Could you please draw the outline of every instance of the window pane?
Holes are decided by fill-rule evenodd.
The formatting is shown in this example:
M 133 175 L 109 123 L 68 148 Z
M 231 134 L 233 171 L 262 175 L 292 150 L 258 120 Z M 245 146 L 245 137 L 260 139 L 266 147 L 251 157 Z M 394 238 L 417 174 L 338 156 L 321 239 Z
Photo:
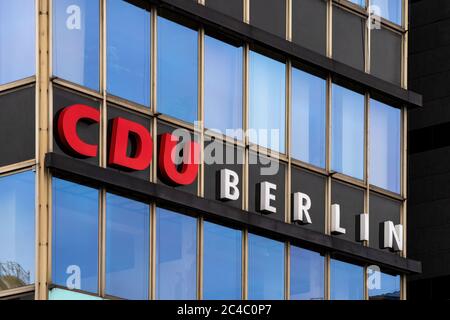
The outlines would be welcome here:
M 250 133 L 250 142 L 284 153 L 285 149 L 285 65 L 282 63 L 252 51 L 250 51 L 250 111 L 250 128 L 253 132 Z
M 34 272 L 35 268 L 35 174 L 30 171 L 22 173 L 16 174 L 0 178 L 0 215 L 1 219 L 0 228 L 0 291 L 29 285 L 34 282 L 35 274 Z
M 239 230 L 231 229 L 207 222 L 204 222 L 204 273 L 203 277 L 204 285 L 204 292 L 203 290 L 204 299 L 224 299 L 237 300 L 241 299 L 241 287 L 242 275 L 241 271 L 242 259 L 242 232 Z
M 332 104 L 332 168 L 333 170 L 358 179 L 363 179 L 364 165 L 364 139 L 365 117 L 364 96 L 358 93 L 349 90 L 334 84 L 333 83 Z
M 365 7 L 365 4 L 366 0 L 348 0 L 351 2 L 360 6 Z
M 325 167 L 326 133 L 326 82 L 325 80 L 294 68 L 293 67 L 292 82 L 292 154 L 294 158 L 323 168 Z
M 36 21 L 35 16 L 35 0 L 0 0 L 0 85 L 29 77 L 35 74 L 35 26 Z
M 371 100 L 370 105 L 370 183 L 379 187 L 398 193 L 400 192 L 400 171 L 401 161 L 400 157 L 401 141 L 401 110 L 384 104 L 375 100 Z
M 250 300 L 284 300 L 284 243 L 258 236 L 253 234 L 249 234 L 248 245 L 248 257 L 249 261 L 248 270 L 248 294 Z
M 100 28 L 99 17 L 100 17 L 98 0 L 59 0 L 53 2 L 53 72 L 55 76 L 87 87 L 94 90 L 99 90 L 99 64 L 100 50 L 99 52 L 100 39 L 99 32 Z
M 125 1 L 121 0 L 108 0 L 107 5 L 107 42 L 108 46 L 107 51 L 107 62 L 108 92 L 112 94 L 146 106 L 150 106 L 150 64 L 151 60 L 150 55 L 150 12 L 132 5 Z
M 53 237 L 52 256 L 53 260 L 52 269 L 52 277 L 53 283 L 70 288 L 91 292 L 97 292 L 98 282 L 98 190 L 70 182 L 58 179 L 53 179 Z
M 402 0 L 371 0 L 371 4 L 372 10 L 375 10 L 375 13 L 386 19 L 391 21 L 401 26 L 402 20 Z
M 242 134 L 237 134 L 227 133 L 227 130 L 233 130 L 242 129 L 242 79 L 243 75 L 242 66 L 242 60 L 243 54 L 242 47 L 236 47 L 207 36 L 205 38 L 205 128 L 218 130 L 223 134 L 242 139 Z
M 363 267 L 358 266 L 340 261 L 331 259 L 331 269 L 330 280 L 331 300 L 364 300 L 364 271 Z
M 369 293 L 369 300 L 400 300 L 400 276 L 395 276 L 380 272 L 381 271 L 374 271 L 373 273 L 369 273 L 368 277 Z M 379 278 L 379 282 L 377 281 Z M 370 280 L 373 279 L 373 281 Z
M 150 210 L 149 205 L 111 194 L 107 194 L 106 203 L 106 291 L 109 295 L 129 299 L 148 299 L 149 269 L 149 244 L 150 240 L 149 235 L 150 224 L 149 216 Z
M 290 280 L 291 292 L 290 291 L 291 300 L 324 300 L 324 280 L 325 276 L 324 269 L 324 256 L 318 253 L 293 246 L 291 246 L 291 266 L 290 270 L 291 274 Z
M 173 117 L 192 123 L 198 119 L 197 114 L 197 102 L 198 94 L 197 90 L 198 72 L 197 68 L 198 54 L 197 40 L 198 34 L 193 30 L 158 16 L 158 111 Z
M 196 299 L 196 273 L 197 265 L 196 261 L 197 247 L 197 233 L 196 229 L 197 223 L 197 219 L 159 208 L 157 209 L 156 260 L 156 291 L 158 299 L 181 299 L 192 300 Z

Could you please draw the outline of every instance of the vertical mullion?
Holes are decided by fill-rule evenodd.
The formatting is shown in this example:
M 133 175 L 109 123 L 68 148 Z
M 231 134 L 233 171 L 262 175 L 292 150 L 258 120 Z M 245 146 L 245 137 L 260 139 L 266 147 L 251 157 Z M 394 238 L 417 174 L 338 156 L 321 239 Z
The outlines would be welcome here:
M 370 132 L 370 94 L 366 92 L 365 97 L 365 136 L 364 141 L 365 147 L 364 145 L 365 154 L 364 159 L 365 157 L 365 178 L 364 178 L 366 186 L 365 191 L 364 209 L 365 213 L 369 214 L 370 218 L 370 165 L 371 167 L 370 158 L 371 157 L 370 150 L 370 143 L 371 139 Z M 369 241 L 364 241 L 362 245 L 368 246 L 370 241 L 370 234 L 369 237 Z
M 290 263 L 291 261 L 290 256 L 291 244 L 289 241 L 285 243 L 285 256 L 286 254 L 285 261 L 285 300 L 290 300 Z
M 150 206 L 150 266 L 149 297 L 150 300 L 156 300 L 156 247 L 157 249 L 156 242 L 157 236 L 156 234 L 157 230 L 156 223 L 157 225 L 156 212 L 156 204 L 152 203 Z
M 364 58 L 365 64 L 365 72 L 370 74 L 371 70 L 371 23 L 370 8 L 370 0 L 367 0 L 367 5 L 366 9 L 367 17 L 365 27 L 365 35 L 366 33 L 365 42 L 365 60 Z
M 327 22 L 326 20 L 327 25 L 326 46 L 326 55 L 328 58 L 332 58 L 332 52 L 333 32 L 332 21 L 333 21 L 332 17 L 333 7 L 333 0 L 328 0 L 327 5 Z

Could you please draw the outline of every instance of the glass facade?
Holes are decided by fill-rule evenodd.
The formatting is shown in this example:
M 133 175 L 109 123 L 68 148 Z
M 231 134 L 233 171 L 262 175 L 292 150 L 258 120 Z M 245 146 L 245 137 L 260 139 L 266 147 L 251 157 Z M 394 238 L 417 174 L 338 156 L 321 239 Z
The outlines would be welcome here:
M 228 228 L 212 223 L 204 222 L 204 255 L 203 259 L 204 266 L 203 281 L 204 285 L 203 290 L 203 298 L 207 300 L 222 299 L 239 300 L 242 296 L 242 231 Z
M 156 293 L 157 299 L 173 299 L 194 300 L 197 296 L 196 283 L 197 279 L 196 275 L 197 263 L 197 223 L 196 219 L 163 209 L 158 208 L 157 213 L 157 223 L 156 230 L 157 234 L 156 247 Z
M 364 172 L 364 148 L 365 126 L 365 109 L 364 96 L 340 86 L 333 84 L 332 95 L 332 170 L 358 179 L 363 180 Z
M 364 300 L 364 268 L 359 266 L 333 259 L 331 259 L 330 268 L 330 284 L 331 300 Z
M 326 153 L 326 80 L 312 75 L 294 68 L 292 74 L 292 116 L 291 120 L 292 136 L 292 156 L 296 159 L 323 168 L 325 167 Z
M 400 300 L 400 290 L 401 285 L 400 276 L 396 275 L 387 274 L 377 270 L 369 273 L 368 274 L 369 300 Z
M 371 5 L 373 9 L 377 12 L 384 18 L 399 25 L 403 24 L 402 23 L 402 0 L 371 0 Z
M 285 247 L 284 243 L 266 238 L 253 234 L 249 234 L 248 242 L 248 296 L 250 300 L 280 300 L 284 299 L 284 290 L 285 272 L 284 255 Z
M 370 183 L 382 188 L 396 193 L 400 193 L 401 147 L 401 110 L 387 105 L 375 100 L 371 100 L 370 103 L 370 168 Z
M 108 92 L 112 94 L 140 104 L 149 107 L 150 105 L 150 74 L 151 52 L 151 40 L 150 29 L 151 25 L 150 12 L 137 7 L 123 0 L 108 0 L 107 5 L 107 65 L 107 77 L 108 81 L 107 88 Z
M 162 17 L 158 17 L 158 99 L 157 110 L 162 113 L 184 121 L 192 123 L 198 119 L 198 35 L 196 31 L 171 21 Z
M 1 220 L 0 227 L 0 291 L 26 286 L 34 283 L 35 279 L 35 217 L 36 213 L 35 206 L 35 173 L 31 171 L 0 177 L 0 216 Z
M 50 297 L 152 300 L 185 299 L 289 299 L 293 300 L 364 299 L 364 273 L 367 268 L 329 258 L 332 249 L 313 247 L 317 252 L 292 244 L 291 239 L 257 230 L 223 221 L 216 221 L 205 212 L 148 199 L 98 183 L 87 183 L 96 177 L 75 177 L 51 170 L 45 171 L 49 189 L 48 205 L 35 197 L 36 186 L 34 168 L 37 164 L 36 144 L 43 139 L 53 140 L 47 151 L 119 173 L 107 165 L 111 130 L 109 121 L 124 114 L 149 130 L 156 145 L 158 135 L 171 128 L 188 127 L 193 136 L 192 123 L 203 121 L 202 130 L 214 129 L 239 140 L 236 145 L 222 137 L 217 138 L 220 145 L 239 150 L 243 163 L 220 166 L 236 170 L 239 180 L 239 199 L 228 202 L 217 197 L 219 167 L 202 168 L 194 185 L 174 189 L 190 192 L 192 199 L 203 198 L 254 213 L 256 219 L 271 219 L 277 223 L 292 224 L 292 191 L 305 192 L 312 198 L 311 225 L 295 223 L 295 227 L 324 233 L 330 229 L 326 199 L 339 199 L 347 236 L 332 235 L 355 244 L 353 203 L 359 209 L 370 200 L 371 229 L 388 218 L 398 224 L 405 213 L 404 158 L 404 114 L 406 107 L 395 101 L 397 108 L 378 101 L 370 89 L 357 83 L 342 83 L 321 67 L 305 64 L 283 51 L 272 52 L 269 46 L 258 47 L 246 39 L 231 34 L 221 35 L 217 26 L 204 26 L 188 14 L 181 18 L 173 8 L 161 9 L 159 4 L 150 5 L 122 0 L 53 0 L 49 19 L 51 30 L 48 92 L 52 93 L 54 117 L 50 122 L 47 134 L 28 125 L 27 149 L 33 150 L 32 154 L 13 161 L 0 159 L 0 183 L 2 206 L 0 265 L 21 266 L 21 281 L 5 283 L 3 269 L 0 269 L 0 291 L 31 285 L 37 280 L 35 215 L 36 205 L 49 207 L 48 235 L 51 284 L 59 288 L 49 290 Z M 34 0 L 0 0 L 0 102 L 3 118 L 20 127 L 13 116 L 35 123 L 44 116 L 38 113 L 41 100 L 22 101 L 10 94 L 26 87 L 30 96 L 37 97 L 36 85 L 37 11 Z M 90 105 L 108 118 L 98 124 L 80 123 L 76 130 L 82 139 L 98 146 L 96 159 L 75 157 L 58 146 L 57 120 L 62 109 L 77 102 Z M 369 290 L 369 299 L 400 299 L 401 276 L 381 273 L 381 285 Z M 387 32 L 396 31 L 399 41 L 403 41 L 400 1 L 375 1 L 371 4 L 380 5 L 382 16 L 399 26 L 382 23 Z M 278 1 L 269 1 L 282 20 L 264 22 L 265 12 L 252 12 L 252 24 L 283 38 L 286 30 L 285 9 L 279 10 Z M 258 208 L 262 181 L 272 181 L 277 185 L 275 205 L 278 212 L 263 217 Z M 282 156 L 265 159 L 279 167 L 275 175 L 263 176 L 260 163 L 255 170 L 251 159 L 256 145 L 277 152 Z M 142 172 L 119 171 L 122 176 L 160 184 L 159 173 L 151 167 Z M 364 1 L 350 1 L 362 7 L 347 11 L 365 28 L 368 10 Z M 26 143 L 11 143 L 7 153 L 18 154 Z M 130 134 L 127 155 L 135 153 L 136 137 Z M 339 189 L 337 185 L 346 185 L 358 191 L 357 197 Z M 321 12 L 325 18 L 329 12 L 328 0 L 320 0 Z M 311 1 L 305 1 L 298 8 L 319 10 Z M 15 137 L 0 132 L 0 144 Z M 208 135 L 201 131 L 198 142 L 203 146 Z M 343 1 L 332 5 L 341 9 L 350 5 Z M 363 50 L 362 63 L 373 54 Z M 331 297 L 324 289 L 329 280 L 331 284 Z M 282 27 L 280 32 L 273 32 L 271 23 Z M 380 249 L 376 240 L 371 239 L 370 247 Z M 243 14 L 236 0 L 234 13 Z M 371 39 L 358 37 L 359 45 Z M 263 6 L 254 4 L 254 10 L 264 10 Z
M 0 3 L 0 85 L 23 79 L 35 75 L 35 53 L 35 27 L 36 21 L 35 0 L 2 0 Z
M 291 246 L 290 251 L 290 269 L 291 273 L 290 282 L 290 300 L 325 300 L 325 285 L 324 281 L 325 277 L 325 263 L 324 256 L 321 254 L 294 246 Z
M 150 209 L 149 205 L 128 199 L 108 193 L 106 197 L 106 291 L 108 295 L 129 299 L 149 299 L 149 270 L 150 252 L 149 248 L 150 244 Z
M 285 81 L 286 77 L 285 73 L 286 69 L 285 65 L 282 63 L 251 50 L 249 60 L 250 64 L 249 103 L 249 127 L 252 132 L 250 132 L 250 141 L 263 147 L 271 149 L 283 153 L 285 152 L 285 138 L 286 86 Z
M 243 110 L 242 106 L 243 100 L 242 92 L 243 84 L 243 68 L 242 63 L 243 55 L 243 51 L 242 47 L 237 47 L 218 40 L 207 35 L 205 38 L 205 104 L 205 127 L 212 130 L 217 130 L 222 133 L 242 140 L 242 135 L 237 130 L 242 129 L 242 120 Z M 227 129 L 232 131 L 227 133 Z
M 53 75 L 90 89 L 98 91 L 100 83 L 100 5 L 99 0 L 60 0 L 53 3 Z
M 52 255 L 52 283 L 70 288 L 94 293 L 98 292 L 98 258 L 99 254 L 98 247 L 99 216 L 98 203 L 99 191 L 95 189 L 59 179 L 54 178 L 52 183 L 53 187 L 53 215 L 52 220 L 53 232 Z

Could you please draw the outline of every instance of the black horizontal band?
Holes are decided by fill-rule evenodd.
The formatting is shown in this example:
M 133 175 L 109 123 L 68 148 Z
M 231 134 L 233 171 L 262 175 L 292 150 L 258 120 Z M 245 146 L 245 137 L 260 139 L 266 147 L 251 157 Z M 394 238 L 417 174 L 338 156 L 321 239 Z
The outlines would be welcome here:
M 376 96 L 380 96 L 385 98 L 391 103 L 395 105 L 405 105 L 408 107 L 422 107 L 422 96 L 418 94 L 359 70 L 310 50 L 265 31 L 204 6 L 188 0 L 146 0 L 151 4 L 186 17 L 222 34 L 228 35 L 246 42 L 267 48 L 276 53 L 281 54 L 294 60 L 314 67 L 320 70 L 328 72 L 335 79 L 347 81 Z
M 227 205 L 220 202 L 196 197 L 191 194 L 162 185 L 149 182 L 111 169 L 103 168 L 72 158 L 54 153 L 46 154 L 45 164 L 52 172 L 64 178 L 72 179 L 95 186 L 109 189 L 109 191 L 117 192 L 125 196 L 139 198 L 148 201 L 154 201 L 159 205 L 168 206 L 194 214 L 202 214 L 207 219 L 251 229 L 269 236 L 276 237 L 285 241 L 299 242 L 311 247 L 348 257 L 360 262 L 374 264 L 403 273 L 421 273 L 421 263 L 415 260 L 407 259 L 391 253 L 363 246 L 359 244 L 302 228 L 297 226 L 265 217 L 258 214 L 247 212 Z

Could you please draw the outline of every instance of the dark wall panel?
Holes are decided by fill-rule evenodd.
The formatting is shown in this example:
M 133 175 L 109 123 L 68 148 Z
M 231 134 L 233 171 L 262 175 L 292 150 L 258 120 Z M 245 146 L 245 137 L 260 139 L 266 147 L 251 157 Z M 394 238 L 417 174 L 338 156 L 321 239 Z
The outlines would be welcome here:
M 346 230 L 346 234 L 342 235 L 335 235 L 337 237 L 356 242 L 359 235 L 359 227 L 358 218 L 360 214 L 364 213 L 364 190 L 353 187 L 339 182 L 333 181 L 332 184 L 332 190 L 331 195 L 332 205 L 336 204 L 340 204 L 340 217 L 341 221 L 340 226 Z
M 293 42 L 324 55 L 326 54 L 326 29 L 327 23 L 326 19 L 327 13 L 327 1 L 323 0 L 292 0 L 292 32 Z
M 206 6 L 226 14 L 235 18 L 241 21 L 243 20 L 243 0 L 206 0 L 205 2 Z
M 312 222 L 310 225 L 301 225 L 300 227 L 320 232 L 325 232 L 325 200 L 326 182 L 326 178 L 320 175 L 308 172 L 308 171 L 293 167 L 291 171 L 291 193 L 301 192 L 308 195 L 311 200 L 312 206 L 309 212 Z M 293 208 L 293 203 L 290 207 Z
M 378 249 L 382 248 L 383 244 L 382 232 L 383 230 L 383 222 L 388 221 L 393 221 L 395 226 L 400 223 L 401 203 L 397 201 L 391 200 L 382 196 L 371 193 L 370 198 L 369 215 L 370 227 L 369 246 Z M 386 249 L 387 252 L 390 249 Z
M 59 112 L 66 107 L 68 107 L 77 104 L 82 104 L 99 109 L 100 105 L 100 101 L 98 99 L 92 98 L 67 90 L 55 86 L 54 91 L 53 98 L 54 130 L 54 138 L 53 148 L 54 152 L 64 154 L 70 155 L 70 153 L 60 142 L 57 138 L 56 129 L 57 131 L 57 123 Z M 88 124 L 80 122 L 78 126 L 78 136 L 89 144 L 99 144 L 99 131 L 100 129 L 99 124 Z M 99 158 L 100 148 L 96 158 L 82 159 L 85 161 L 99 165 Z
M 360 70 L 364 70 L 364 58 L 365 20 L 358 16 L 336 6 L 333 6 L 333 58 L 337 60 Z
M 110 144 L 112 125 L 112 120 L 118 117 L 124 118 L 131 121 L 135 122 L 145 127 L 150 132 L 151 127 L 151 123 L 150 118 L 144 117 L 117 107 L 112 106 L 108 106 L 108 110 L 107 114 L 108 118 L 108 155 L 109 157 Z M 141 171 L 125 171 L 122 169 L 115 168 L 120 171 L 134 176 L 146 180 L 150 180 L 150 167 L 145 170 Z M 133 142 L 131 137 L 129 137 L 128 152 L 128 156 L 132 156 L 134 152 L 133 147 Z M 152 143 L 156 143 L 155 138 Z
M 242 208 L 242 197 L 243 191 L 242 187 L 243 169 L 243 164 L 244 153 L 243 149 L 229 145 L 219 141 L 210 141 L 205 143 L 205 158 L 204 181 L 205 184 L 204 191 L 205 198 L 220 201 L 219 197 L 220 193 L 220 171 L 223 169 L 228 169 L 236 172 L 239 178 L 239 182 L 238 186 L 240 193 L 240 200 L 224 202 L 228 205 L 238 208 Z M 207 163 L 207 154 L 212 153 L 212 157 L 216 159 L 222 158 L 222 163 L 212 163 L 212 160 Z M 233 155 L 233 163 L 227 162 L 226 155 L 227 151 L 231 155 Z M 222 152 L 222 156 L 218 156 L 216 152 Z
M 35 86 L 30 86 L 25 88 L 0 94 L 0 143 L 2 150 L 0 153 L 0 166 L 5 166 L 35 158 L 35 139 L 36 135 L 35 128 Z
M 256 212 L 259 205 L 259 199 L 260 199 L 258 190 L 259 184 L 266 181 L 277 185 L 277 190 L 272 193 L 276 195 L 276 201 L 271 203 L 277 210 L 277 214 L 269 214 L 264 216 L 281 221 L 285 221 L 285 202 L 286 198 L 285 185 L 285 181 L 286 165 L 276 159 L 269 159 L 263 156 L 257 156 L 255 153 L 251 152 L 249 158 L 250 163 L 249 168 L 249 211 Z M 267 172 L 263 170 L 269 168 L 277 169 L 275 173 Z
M 401 83 L 402 40 L 402 36 L 384 28 L 371 30 L 371 74 L 372 74 L 384 80 L 400 85 Z
M 286 36 L 286 0 L 250 0 L 250 23 L 255 26 L 264 30 L 272 33 L 280 37 L 285 38 Z

